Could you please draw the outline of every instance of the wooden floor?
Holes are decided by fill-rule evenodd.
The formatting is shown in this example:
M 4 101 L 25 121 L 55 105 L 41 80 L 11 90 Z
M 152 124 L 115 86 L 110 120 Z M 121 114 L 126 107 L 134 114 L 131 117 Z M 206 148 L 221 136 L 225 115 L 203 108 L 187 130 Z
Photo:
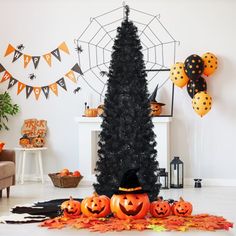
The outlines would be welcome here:
M 204 213 L 208 213 L 216 215 L 223 216 L 229 220 L 229 221 L 236 222 L 236 187 L 204 187 L 200 189 L 190 188 L 191 187 L 177 190 L 172 189 L 170 190 L 162 190 L 160 194 L 166 199 L 170 198 L 177 199 L 181 196 L 186 200 L 193 202 L 194 209 L 193 214 Z M 44 183 L 46 184 L 27 182 L 22 185 L 19 184 L 11 188 L 10 198 L 6 199 L 6 191 L 3 192 L 3 196 L 0 200 L 0 216 L 9 215 L 11 207 L 28 203 L 31 204 L 38 201 L 42 201 L 60 198 L 67 198 L 70 196 L 81 198 L 91 195 L 94 190 L 90 187 L 80 186 L 77 188 L 68 189 L 54 188 L 50 182 Z M 0 236 L 19 236 L 23 235 L 44 236 L 56 236 L 67 235 L 71 236 L 76 235 L 102 235 L 106 236 L 113 235 L 121 235 L 121 233 L 118 232 L 102 234 L 94 233 L 90 233 L 85 230 L 66 229 L 60 230 L 50 230 L 38 227 L 38 224 L 10 225 L 0 224 Z M 195 235 L 200 235 L 209 236 L 207 235 L 222 236 L 227 235 L 229 236 L 236 235 L 236 228 L 229 231 L 205 232 L 197 231 L 185 232 L 187 233 L 169 232 L 157 233 L 152 231 L 138 232 L 135 231 L 122 233 L 124 235 L 161 235 L 165 236 L 182 234 L 186 236 Z

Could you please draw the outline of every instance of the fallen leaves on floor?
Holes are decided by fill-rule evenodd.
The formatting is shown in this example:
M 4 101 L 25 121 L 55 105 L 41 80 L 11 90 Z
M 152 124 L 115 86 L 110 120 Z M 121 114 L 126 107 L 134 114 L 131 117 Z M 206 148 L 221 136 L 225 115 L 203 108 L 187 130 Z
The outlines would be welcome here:
M 136 230 L 140 231 L 147 230 L 153 230 L 157 232 L 168 231 L 182 231 L 182 232 L 190 230 L 214 231 L 217 230 L 229 230 L 229 228 L 233 228 L 233 223 L 229 222 L 224 218 L 220 216 L 216 216 L 207 214 L 201 214 L 185 217 L 174 216 L 170 216 L 163 218 L 150 218 L 135 220 L 134 219 L 122 220 L 113 217 L 109 218 L 89 218 L 82 215 L 78 218 L 74 219 L 70 219 L 62 216 L 51 219 L 45 221 L 40 224 L 41 227 L 46 227 L 50 229 L 60 229 L 66 227 L 72 227 L 78 229 L 87 229 L 92 232 L 124 231 L 125 230 Z

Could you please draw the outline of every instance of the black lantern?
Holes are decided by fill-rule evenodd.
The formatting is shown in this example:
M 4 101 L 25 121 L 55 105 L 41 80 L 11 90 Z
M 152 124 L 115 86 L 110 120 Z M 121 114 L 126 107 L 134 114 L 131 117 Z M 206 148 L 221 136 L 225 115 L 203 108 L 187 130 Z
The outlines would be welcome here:
M 165 171 L 165 168 L 160 168 L 159 167 L 158 172 L 159 170 L 158 181 L 162 184 L 161 189 L 168 189 L 168 172 Z
M 174 158 L 170 163 L 170 188 L 183 188 L 184 182 L 184 163 L 178 158 L 180 157 L 174 157 Z

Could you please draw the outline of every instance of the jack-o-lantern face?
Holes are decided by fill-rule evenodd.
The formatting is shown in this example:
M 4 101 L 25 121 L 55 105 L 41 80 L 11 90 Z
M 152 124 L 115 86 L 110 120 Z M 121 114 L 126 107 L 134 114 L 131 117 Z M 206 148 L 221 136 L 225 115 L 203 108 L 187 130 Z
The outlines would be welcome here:
M 82 202 L 81 205 L 81 210 L 84 215 L 89 217 L 93 217 L 97 218 L 104 217 L 111 213 L 110 208 L 110 200 L 107 196 L 103 195 L 99 196 L 95 194 L 93 196 L 85 198 Z
M 27 137 L 27 135 L 23 135 L 22 139 L 21 137 L 19 143 L 22 147 L 27 147 L 28 144 L 29 146 L 30 142 L 30 138 Z
M 120 219 L 139 219 L 144 218 L 148 211 L 150 206 L 148 195 L 145 193 L 142 194 L 129 194 L 113 195 L 111 199 L 111 210 L 115 217 L 119 218 Z
M 172 208 L 173 212 L 174 215 L 181 216 L 187 216 L 191 215 L 192 211 L 192 204 L 189 202 L 184 201 L 184 200 L 181 196 L 179 201 L 174 203 Z
M 150 103 L 151 109 L 151 116 L 159 116 L 161 114 L 162 110 L 162 106 L 166 105 L 165 104 L 156 102 L 152 102 Z
M 38 137 L 34 138 L 33 137 L 32 143 L 34 147 L 43 147 L 45 142 L 44 138 Z
M 81 205 L 79 201 L 76 201 L 71 198 L 73 197 L 70 197 L 70 200 L 66 201 L 64 201 L 61 205 L 61 210 L 62 210 L 65 217 L 71 218 L 75 218 L 79 216 L 81 212 Z
M 165 201 L 160 198 L 158 200 L 151 203 L 150 207 L 150 211 L 151 215 L 158 218 L 158 217 L 160 218 L 168 216 L 171 214 L 171 207 L 169 203 L 167 202 L 169 201 Z

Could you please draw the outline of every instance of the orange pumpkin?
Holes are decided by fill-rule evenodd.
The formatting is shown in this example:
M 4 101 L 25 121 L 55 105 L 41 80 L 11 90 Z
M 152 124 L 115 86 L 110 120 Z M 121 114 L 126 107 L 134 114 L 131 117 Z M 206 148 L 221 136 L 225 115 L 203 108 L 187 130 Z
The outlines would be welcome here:
M 88 217 L 94 217 L 96 218 L 105 217 L 109 214 L 111 213 L 110 208 L 110 198 L 106 197 L 108 196 L 102 195 L 100 196 L 95 193 L 93 196 L 85 198 L 81 203 L 81 210 L 84 215 Z
M 65 217 L 72 218 L 76 218 L 80 215 L 81 211 L 81 205 L 79 201 L 73 200 L 73 199 L 71 196 L 70 199 L 66 201 L 64 201 L 61 205 L 61 210 L 62 210 Z
M 113 195 L 111 199 L 111 205 L 110 203 L 112 214 L 113 212 L 114 216 L 120 219 L 143 219 L 148 212 L 150 207 L 150 204 L 148 196 L 145 192 L 141 194 L 127 194 Z
M 85 110 L 85 116 L 88 117 L 97 117 L 98 111 L 96 108 L 88 108 L 86 109 Z
M 97 108 L 97 115 L 100 116 L 103 114 L 104 110 L 104 105 L 99 105 Z
M 36 137 L 32 139 L 33 148 L 34 147 L 43 147 L 45 143 L 45 142 L 44 138 L 40 137 Z
M 22 147 L 28 147 L 26 146 L 30 145 L 30 138 L 25 134 L 20 138 L 19 143 Z
M 151 116 L 159 116 L 162 112 L 162 106 L 166 105 L 163 103 L 159 103 L 155 101 L 151 101 L 150 103 L 151 109 Z
M 158 198 L 158 200 L 151 203 L 150 208 L 150 212 L 152 216 L 159 218 L 165 217 L 170 215 L 171 213 L 171 207 L 168 201 L 164 201 L 162 198 Z
M 191 215 L 192 211 L 193 208 L 191 203 L 186 201 L 185 201 L 181 196 L 179 201 L 174 203 L 172 207 L 173 214 L 179 216 L 187 216 Z
M 2 151 L 5 144 L 4 142 L 0 142 L 0 153 Z

